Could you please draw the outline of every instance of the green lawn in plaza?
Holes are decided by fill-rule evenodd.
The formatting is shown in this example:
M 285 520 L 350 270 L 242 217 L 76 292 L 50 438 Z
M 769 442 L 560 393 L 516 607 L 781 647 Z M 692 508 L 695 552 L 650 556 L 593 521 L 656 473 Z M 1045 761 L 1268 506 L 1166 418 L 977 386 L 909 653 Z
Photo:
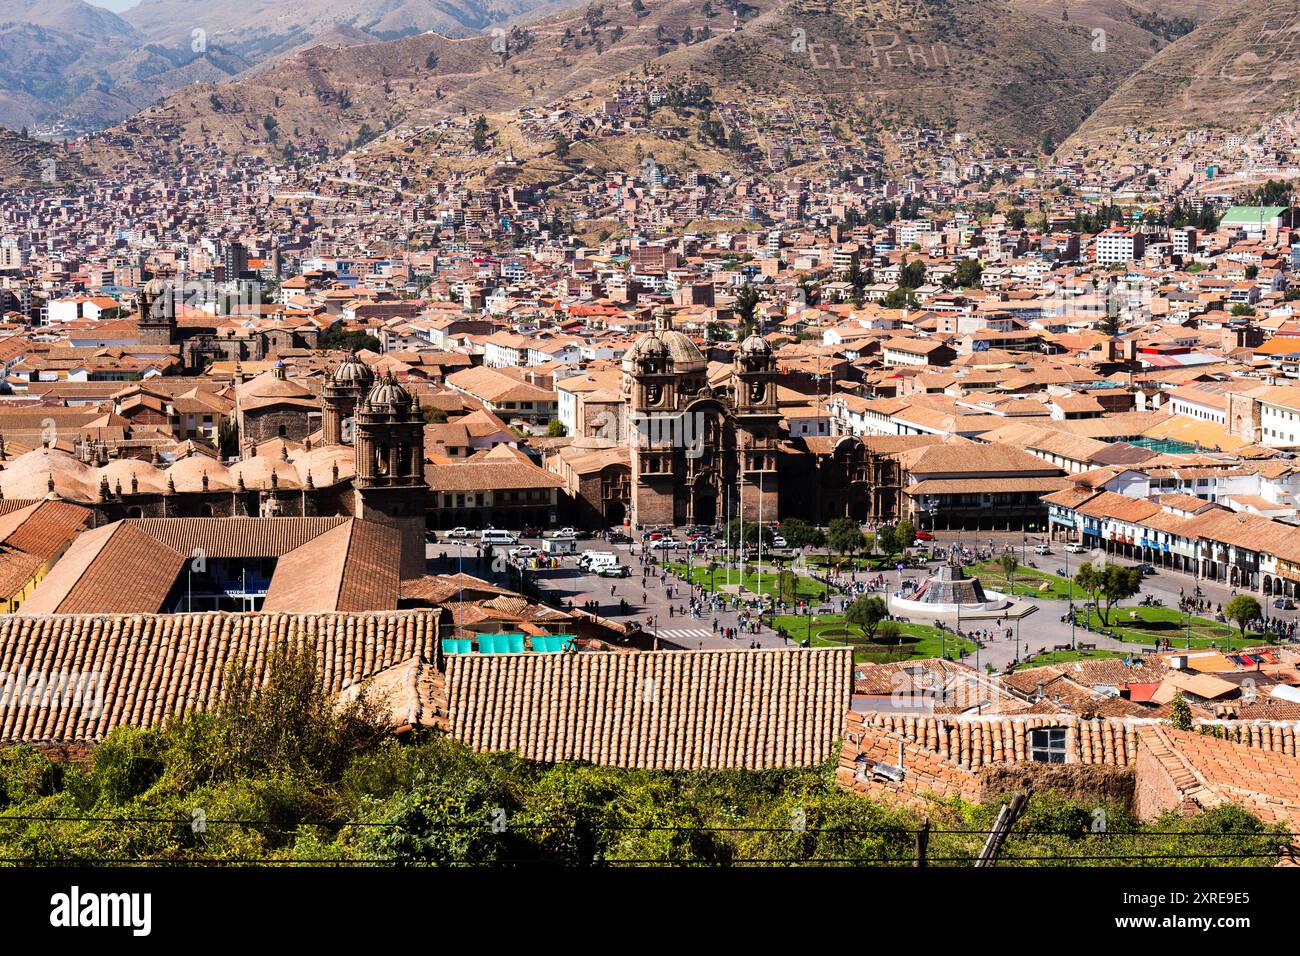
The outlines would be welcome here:
M 962 640 L 929 625 L 898 622 L 902 641 L 887 646 L 870 642 L 859 627 L 845 624 L 841 614 L 809 615 L 778 615 L 773 622 L 774 626 L 783 629 L 792 640 L 801 641 L 809 637 L 811 646 L 854 646 L 854 661 L 875 663 L 905 659 L 924 659 L 941 657 L 941 651 L 953 659 L 958 659 L 961 652 L 972 655 L 977 648 L 973 642 Z
M 1130 606 L 1113 607 L 1108 617 L 1109 624 L 1105 626 L 1089 604 L 1078 608 L 1077 613 L 1081 624 L 1086 618 L 1094 630 L 1104 628 L 1117 638 L 1133 643 L 1154 644 L 1163 639 L 1168 639 L 1175 650 L 1187 648 L 1188 614 L 1175 608 Z M 1191 616 L 1191 649 L 1209 649 L 1212 643 L 1217 649 L 1230 651 L 1259 644 L 1264 640 L 1262 636 L 1250 631 L 1246 640 L 1242 640 L 1239 629 L 1233 623 L 1222 623 L 1202 617 Z M 1084 632 L 1080 632 L 1079 642 L 1087 642 Z
M 747 572 L 740 569 L 719 567 L 711 571 L 706 565 L 692 564 L 688 572 L 687 564 L 679 563 L 666 564 L 665 569 L 684 580 L 689 580 L 707 590 L 720 590 L 725 586 L 738 584 L 751 593 L 761 593 L 777 597 L 776 587 L 779 569 L 765 567 L 761 576 L 756 572 L 756 565 L 746 565 L 754 570 Z M 820 602 L 828 590 L 827 586 L 809 577 L 795 574 L 795 598 Z
M 1023 565 L 1016 568 L 1013 587 L 1004 570 L 995 560 L 968 566 L 968 571 L 978 578 L 986 588 L 994 591 L 1032 598 L 1069 600 L 1071 596 L 1071 580 L 1043 570 L 1030 568 Z M 1080 600 L 1081 590 L 1073 585 L 1073 596 L 1076 603 Z M 1060 560 L 1050 556 L 1047 560 Z

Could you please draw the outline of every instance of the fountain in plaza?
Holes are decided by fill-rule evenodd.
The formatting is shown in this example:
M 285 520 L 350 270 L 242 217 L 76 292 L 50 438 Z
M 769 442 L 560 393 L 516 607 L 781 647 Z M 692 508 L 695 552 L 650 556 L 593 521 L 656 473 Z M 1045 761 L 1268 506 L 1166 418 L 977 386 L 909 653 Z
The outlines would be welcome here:
M 985 590 L 978 578 L 968 574 L 960 563 L 950 563 L 941 566 L 915 590 L 908 592 L 898 591 L 891 594 L 888 603 L 891 612 L 899 616 L 927 620 L 952 614 L 995 614 L 1010 611 L 1016 603 L 1006 595 Z

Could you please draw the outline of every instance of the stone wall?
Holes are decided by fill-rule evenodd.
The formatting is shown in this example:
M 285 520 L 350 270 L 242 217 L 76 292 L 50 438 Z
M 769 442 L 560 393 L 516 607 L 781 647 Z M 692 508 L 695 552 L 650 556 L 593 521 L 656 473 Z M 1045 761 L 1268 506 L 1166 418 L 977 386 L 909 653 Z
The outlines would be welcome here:
M 1004 795 L 1015 792 L 1034 793 L 1051 793 L 1085 803 L 1110 803 L 1134 809 L 1135 775 L 1132 769 L 1100 765 L 1054 764 L 1027 761 L 1013 764 L 988 766 L 979 771 L 980 802 L 995 802 Z

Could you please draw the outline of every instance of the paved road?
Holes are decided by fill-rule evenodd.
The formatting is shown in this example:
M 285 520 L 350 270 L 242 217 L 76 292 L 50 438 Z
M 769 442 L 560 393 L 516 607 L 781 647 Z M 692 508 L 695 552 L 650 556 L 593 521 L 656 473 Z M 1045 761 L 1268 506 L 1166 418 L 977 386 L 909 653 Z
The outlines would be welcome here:
M 567 603 L 579 608 L 589 601 L 596 601 L 595 612 L 618 622 L 639 621 L 649 633 L 657 632 L 662 641 L 689 649 L 746 648 L 754 641 L 762 647 L 789 646 L 767 626 L 757 634 L 742 634 L 730 641 L 714 631 L 714 614 L 698 618 L 675 614 L 676 607 L 689 605 L 689 587 L 669 574 L 663 581 L 658 570 L 643 562 L 641 545 L 615 544 L 589 539 L 577 542 L 579 550 L 614 551 L 633 574 L 626 578 L 607 578 L 582 572 L 576 565 L 576 557 L 562 557 L 560 569 L 527 570 L 528 581 L 538 588 L 546 602 L 556 607 Z M 456 541 L 448 540 L 427 546 L 426 555 L 434 573 L 456 573 L 463 558 L 464 572 L 518 589 L 518 572 L 476 557 L 477 544 L 473 539 L 458 546 Z M 739 626 L 740 612 L 725 611 L 716 615 L 718 629 Z M 540 547 L 539 539 L 521 539 L 520 544 Z M 668 561 L 684 560 L 684 551 L 674 551 Z M 510 549 L 496 549 L 498 555 Z
M 586 601 L 596 601 L 596 612 L 618 622 L 637 620 L 667 643 L 690 649 L 747 647 L 756 640 L 761 647 L 785 646 L 771 628 L 763 627 L 757 635 L 743 634 L 734 642 L 713 631 L 713 614 L 698 619 L 669 613 L 669 608 L 689 604 L 688 588 L 670 575 L 664 581 L 644 563 L 640 544 L 613 544 L 591 539 L 578 541 L 579 550 L 614 550 L 633 575 L 627 578 L 605 578 L 583 573 L 576 566 L 576 558 L 564 557 L 560 569 L 526 572 L 550 604 L 582 606 Z M 1073 632 L 1069 623 L 1062 620 L 1069 602 L 1035 598 L 1039 611 L 1020 622 L 1018 644 L 1013 623 L 1011 639 L 1004 637 L 1005 626 L 992 622 L 963 622 L 964 632 L 973 627 L 994 632 L 967 662 L 1001 670 L 1018 658 L 1023 659 L 1063 644 L 1090 643 L 1101 649 L 1140 653 L 1143 645 L 1127 644 L 1079 629 Z M 466 573 L 518 588 L 518 573 L 509 569 L 493 571 L 489 562 L 476 557 L 476 541 L 458 544 L 446 539 L 426 549 L 432 572 L 455 573 L 461 555 Z M 1053 544 L 1053 554 L 1039 557 L 1031 549 L 1042 537 L 988 532 L 978 535 L 963 532 L 960 542 L 967 548 L 984 548 L 992 538 L 995 550 L 1012 544 L 1041 570 L 1057 574 L 1065 570 L 1067 557 L 1061 544 Z M 1189 594 L 1196 585 L 1191 575 L 1162 570 L 1144 579 L 1143 591 L 1160 597 L 1168 607 L 1176 607 L 1182 589 Z M 1227 604 L 1231 589 L 1201 581 L 1202 592 L 1211 603 Z M 719 628 L 738 625 L 739 613 L 727 611 L 716 615 Z M 936 534 L 934 544 L 945 546 L 958 542 L 955 531 Z M 1085 555 L 1068 555 L 1068 568 L 1072 574 Z M 1300 611 L 1281 612 L 1269 609 L 1271 615 L 1293 620 Z M 897 574 L 887 574 L 888 587 L 897 587 Z M 669 561 L 684 560 L 684 552 L 673 551 Z M 523 539 L 521 543 L 541 547 L 538 539 Z M 923 577 L 920 571 L 908 571 L 906 577 Z M 1080 605 L 1087 599 L 1079 594 L 1075 602 Z M 620 599 L 627 601 L 626 611 L 620 605 Z M 642 568 L 647 572 L 642 586 Z M 838 594 L 832 600 L 838 608 Z

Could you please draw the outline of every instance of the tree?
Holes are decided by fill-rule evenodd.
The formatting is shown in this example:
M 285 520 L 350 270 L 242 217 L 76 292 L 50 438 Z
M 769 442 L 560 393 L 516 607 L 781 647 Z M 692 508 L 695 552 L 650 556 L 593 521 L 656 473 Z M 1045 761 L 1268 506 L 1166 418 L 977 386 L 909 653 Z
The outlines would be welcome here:
M 774 536 L 772 529 L 766 525 L 761 525 L 753 521 L 746 522 L 739 518 L 733 518 L 728 522 L 726 530 L 728 540 L 741 541 L 743 528 L 743 545 L 757 544 L 761 537 L 764 548 L 770 547 Z
M 567 428 L 559 419 L 553 419 L 548 423 L 547 430 L 547 437 L 565 437 L 567 434 Z
M 924 262 L 918 259 L 904 264 L 900 271 L 898 283 L 899 287 L 905 289 L 915 289 L 924 284 L 926 269 Z
M 982 270 L 982 265 L 978 260 L 965 258 L 958 263 L 954 271 L 953 278 L 956 285 L 965 288 L 978 288 L 981 282 Z
M 1224 613 L 1228 620 L 1238 623 L 1243 641 L 1246 639 L 1246 634 L 1248 623 L 1261 616 L 1262 610 L 1260 603 L 1252 596 L 1244 594 L 1240 594 L 1231 599 L 1224 609 Z
M 1105 612 L 1102 619 L 1104 624 L 1109 624 L 1109 614 L 1112 607 L 1120 601 L 1132 597 L 1140 591 L 1141 583 L 1141 574 L 1134 568 L 1128 568 L 1115 564 L 1106 566 L 1101 575 L 1101 594 L 1104 600 Z
M 1171 714 L 1168 722 L 1171 727 L 1178 730 L 1189 731 L 1193 730 L 1193 722 L 1190 708 L 1183 696 L 1181 691 L 1176 691 L 1171 701 Z
M 792 604 L 796 601 L 798 596 L 797 592 L 798 580 L 797 575 L 789 569 L 782 569 L 777 576 L 775 584 L 775 592 L 778 599 L 788 604 Z
M 856 599 L 849 607 L 845 613 L 845 619 L 846 623 L 857 626 L 862 630 L 869 641 L 873 640 L 878 626 L 887 616 L 888 610 L 884 600 L 878 596 L 864 594 Z
M 863 535 L 857 523 L 851 519 L 845 518 L 832 519 L 829 525 L 826 537 L 828 546 L 838 555 L 852 555 L 863 548 Z
M 824 543 L 825 537 L 820 530 L 803 519 L 797 518 L 787 518 L 781 522 L 780 528 L 782 536 L 791 548 L 800 548 L 810 546 L 817 547 L 816 540 L 821 539 Z
M 735 298 L 735 310 L 740 321 L 740 331 L 738 337 L 743 339 L 755 330 L 755 315 L 759 299 L 759 294 L 753 286 L 747 284 L 740 289 Z
M 904 518 L 899 521 L 894 528 L 895 546 L 898 550 L 905 550 L 913 545 L 916 540 L 916 530 L 913 522 L 909 519 Z
M 487 132 L 488 128 L 486 119 L 483 115 L 479 115 L 475 121 L 472 128 L 472 148 L 477 152 L 484 152 L 487 148 Z
M 1009 585 L 1008 592 L 1014 592 L 1015 576 L 1019 563 L 1016 557 L 1013 553 L 1008 552 L 999 557 L 998 562 L 1008 580 Z
M 1100 617 L 1098 609 L 1099 597 L 1104 585 L 1104 567 L 1100 568 L 1092 562 L 1086 562 L 1077 571 L 1074 578 L 1074 582 L 1081 590 L 1090 595 L 1094 613 Z
M 878 529 L 876 536 L 876 544 L 886 556 L 892 556 L 900 550 L 900 544 L 895 526 L 885 525 Z

